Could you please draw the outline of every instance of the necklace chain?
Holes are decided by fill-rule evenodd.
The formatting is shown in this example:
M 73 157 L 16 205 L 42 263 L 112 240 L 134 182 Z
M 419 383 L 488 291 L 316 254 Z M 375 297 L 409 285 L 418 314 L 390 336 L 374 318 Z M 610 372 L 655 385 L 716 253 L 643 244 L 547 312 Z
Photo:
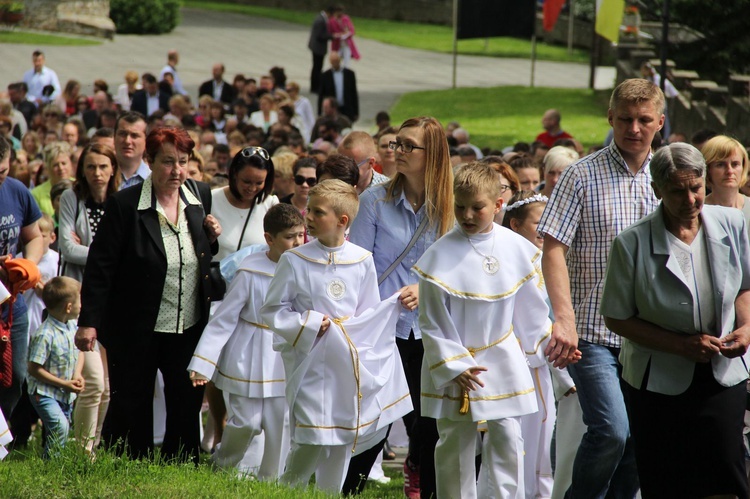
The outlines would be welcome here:
M 469 242 L 472 248 L 477 254 L 486 259 L 491 258 L 494 253 L 495 243 L 495 239 L 493 236 L 493 242 L 491 251 L 489 255 L 484 254 L 477 249 L 474 244 L 470 237 L 467 234 L 467 239 Z

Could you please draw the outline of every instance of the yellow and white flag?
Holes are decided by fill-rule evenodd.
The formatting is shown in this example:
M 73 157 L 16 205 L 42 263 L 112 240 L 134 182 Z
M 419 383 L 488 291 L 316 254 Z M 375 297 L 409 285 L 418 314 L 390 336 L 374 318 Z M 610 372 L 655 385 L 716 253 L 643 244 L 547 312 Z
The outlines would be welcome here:
M 597 0 L 597 11 L 595 29 L 596 33 L 614 43 L 618 43 L 620 27 L 622 21 L 624 12 L 625 0 Z

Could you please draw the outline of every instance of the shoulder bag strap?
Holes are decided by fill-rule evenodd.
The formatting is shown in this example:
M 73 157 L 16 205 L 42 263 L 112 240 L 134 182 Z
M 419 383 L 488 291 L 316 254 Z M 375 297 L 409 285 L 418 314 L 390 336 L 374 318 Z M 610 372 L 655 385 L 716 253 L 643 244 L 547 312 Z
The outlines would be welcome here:
M 424 231 L 428 223 L 428 217 L 426 213 L 423 218 L 406 247 L 398 257 L 381 275 L 378 280 L 378 285 L 382 284 L 401 262 L 413 247 L 418 239 Z
M 250 208 L 247 215 L 238 243 L 236 252 L 237 250 L 238 252 L 241 248 L 242 242 L 243 241 L 245 232 L 255 205 L 254 201 L 253 204 Z

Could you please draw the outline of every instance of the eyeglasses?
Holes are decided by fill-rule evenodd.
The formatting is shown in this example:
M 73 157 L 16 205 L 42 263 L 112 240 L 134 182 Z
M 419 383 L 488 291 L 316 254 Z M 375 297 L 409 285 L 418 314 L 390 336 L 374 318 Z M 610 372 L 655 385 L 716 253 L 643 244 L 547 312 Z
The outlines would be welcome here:
M 500 189 L 501 193 L 503 193 L 509 189 L 511 189 L 511 186 L 509 185 L 504 184 L 500 184 Z
M 310 187 L 312 187 L 316 185 L 317 181 L 317 179 L 313 177 L 306 177 L 299 175 L 295 175 L 294 180 L 295 184 L 301 186 L 306 183 Z
M 246 158 L 249 158 L 256 155 L 267 161 L 271 159 L 268 153 L 264 148 L 255 146 L 256 147 L 246 147 L 241 151 L 241 155 Z
M 368 157 L 357 163 L 357 167 L 361 167 L 362 166 L 371 159 Z
M 400 148 L 403 153 L 411 153 L 415 149 L 425 150 L 425 147 L 418 146 L 411 144 L 404 143 L 396 141 L 390 141 L 388 145 L 391 150 L 396 151 Z

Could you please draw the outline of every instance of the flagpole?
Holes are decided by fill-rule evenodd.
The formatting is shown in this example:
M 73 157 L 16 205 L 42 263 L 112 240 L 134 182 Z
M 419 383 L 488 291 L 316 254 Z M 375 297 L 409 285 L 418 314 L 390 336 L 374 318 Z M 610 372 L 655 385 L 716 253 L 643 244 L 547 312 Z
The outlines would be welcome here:
M 574 20 L 574 0 L 569 0 L 569 7 L 568 14 L 569 18 L 568 29 L 568 55 L 572 57 L 573 49 L 573 42 Z
M 453 36 L 454 34 L 453 43 L 453 57 L 452 80 L 452 88 L 455 89 L 457 85 L 457 37 L 458 23 L 457 19 L 458 15 L 458 0 L 453 0 Z
M 595 86 L 596 58 L 598 50 L 599 38 L 595 26 L 592 26 L 592 42 L 590 54 L 590 67 L 589 88 L 593 90 Z M 598 12 L 598 8 L 596 0 L 594 3 L 594 23 L 596 23 Z
M 535 64 L 536 58 L 537 38 L 535 29 L 536 25 L 535 21 L 534 27 L 534 31 L 532 32 L 531 59 L 530 87 L 534 89 L 535 83 Z

